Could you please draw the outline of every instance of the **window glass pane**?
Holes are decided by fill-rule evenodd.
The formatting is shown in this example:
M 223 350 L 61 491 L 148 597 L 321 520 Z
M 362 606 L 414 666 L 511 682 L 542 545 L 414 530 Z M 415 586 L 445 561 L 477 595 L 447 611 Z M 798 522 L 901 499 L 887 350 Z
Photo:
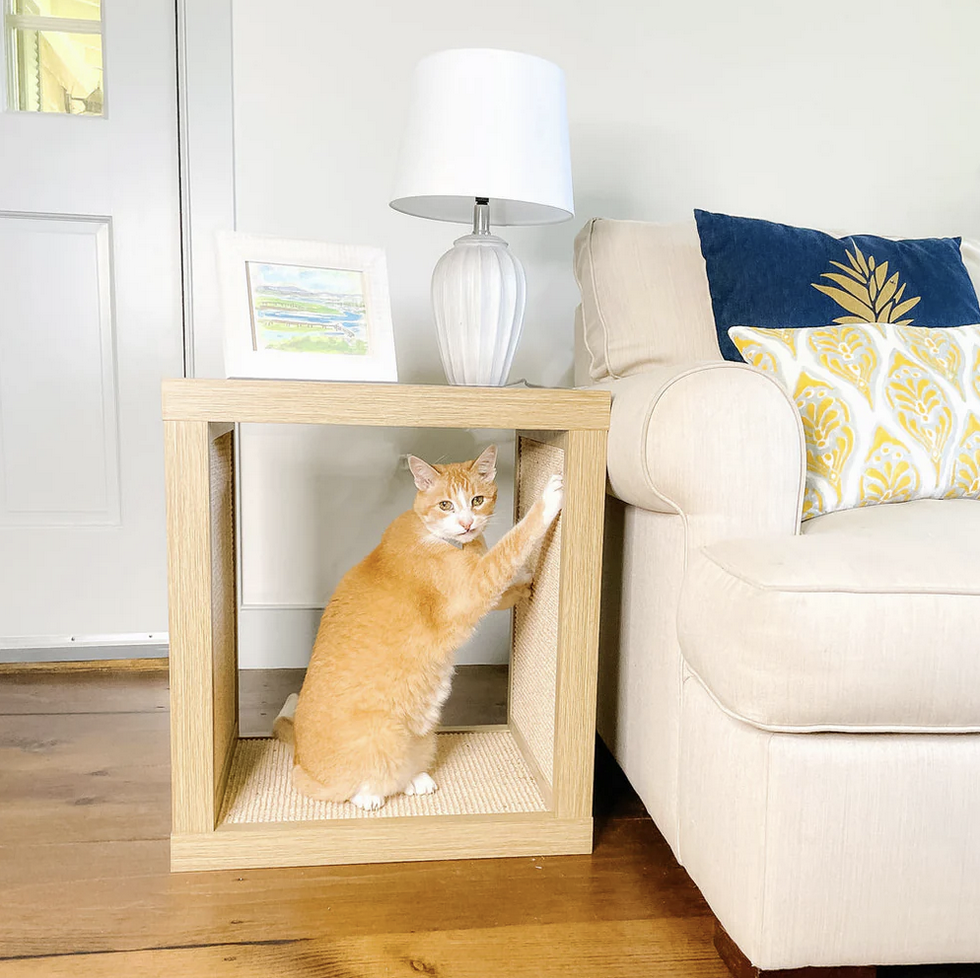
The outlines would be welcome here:
M 102 35 L 16 29 L 13 33 L 17 88 L 16 108 L 23 111 L 56 112 L 74 114 L 103 115 L 102 60 Z
M 13 13 L 19 15 L 45 16 L 92 20 L 99 20 L 101 16 L 101 0 L 13 0 Z

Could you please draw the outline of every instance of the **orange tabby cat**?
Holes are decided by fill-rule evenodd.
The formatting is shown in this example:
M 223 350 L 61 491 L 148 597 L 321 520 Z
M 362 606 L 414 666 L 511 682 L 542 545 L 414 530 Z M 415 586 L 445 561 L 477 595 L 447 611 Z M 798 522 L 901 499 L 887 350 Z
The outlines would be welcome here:
M 324 801 L 350 801 L 366 811 L 380 807 L 390 794 L 428 794 L 437 788 L 428 771 L 435 753 L 435 730 L 450 687 L 455 650 L 469 637 L 480 619 L 490 610 L 510 607 L 526 594 L 530 578 L 524 569 L 561 508 L 563 497 L 561 478 L 555 475 L 525 517 L 488 551 L 482 537 L 496 502 L 495 467 L 497 449 L 493 445 L 473 461 L 433 466 L 412 455 L 408 460 L 418 490 L 413 509 L 399 516 L 386 530 L 378 547 L 343 577 L 323 614 L 302 690 L 288 699 L 276 722 L 276 736 L 294 744 L 293 785 L 304 794 Z

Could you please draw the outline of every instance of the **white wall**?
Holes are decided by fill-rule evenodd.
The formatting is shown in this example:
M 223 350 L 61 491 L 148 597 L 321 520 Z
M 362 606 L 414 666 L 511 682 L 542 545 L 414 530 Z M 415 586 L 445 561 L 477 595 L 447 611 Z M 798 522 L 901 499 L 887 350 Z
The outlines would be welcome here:
M 577 217 L 564 226 L 504 230 L 526 267 L 529 287 L 526 327 L 511 376 L 550 386 L 571 383 L 573 310 L 577 300 L 570 259 L 573 236 L 589 216 L 671 221 L 688 218 L 693 206 L 796 223 L 893 234 L 959 233 L 980 238 L 980 75 L 980 4 L 973 0 L 867 0 L 863 4 L 805 3 L 782 0 L 642 0 L 583 3 L 576 0 L 503 0 L 492 5 L 464 0 L 321 2 L 314 0 L 233 0 L 236 220 L 242 231 L 384 246 L 387 251 L 400 380 L 442 382 L 428 299 L 430 270 L 462 228 L 399 215 L 387 206 L 412 67 L 423 54 L 453 46 L 506 47 L 538 54 L 563 66 L 567 79 Z M 268 471 L 287 464 L 298 469 L 296 480 L 320 472 L 324 457 L 336 454 L 362 486 L 376 482 L 374 493 L 347 500 L 343 542 L 330 560 L 351 564 L 371 547 L 381 528 L 370 515 L 412 495 L 409 480 L 393 466 L 412 438 L 348 433 L 293 436 L 287 446 L 267 434 L 245 436 L 244 557 L 245 592 L 283 606 L 326 599 L 332 576 L 301 545 L 311 526 L 330 529 L 314 497 L 283 513 Z M 243 663 L 284 664 L 305 655 L 315 611 L 244 611 Z M 472 655 L 491 658 L 506 640 L 505 621 Z M 200 335 L 197 345 L 214 350 L 214 337 Z

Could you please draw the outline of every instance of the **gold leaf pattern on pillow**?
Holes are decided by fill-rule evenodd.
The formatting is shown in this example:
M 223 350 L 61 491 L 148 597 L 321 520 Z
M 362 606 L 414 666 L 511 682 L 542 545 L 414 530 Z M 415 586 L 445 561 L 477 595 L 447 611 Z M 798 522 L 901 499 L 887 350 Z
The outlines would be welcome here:
M 963 361 L 963 355 L 959 345 L 951 340 L 945 330 L 918 326 L 896 326 L 896 332 L 903 342 L 905 346 L 914 357 L 943 377 L 957 390 L 962 398 L 964 394 L 961 376 Z
M 835 492 L 837 502 L 841 502 L 841 478 L 844 467 L 853 449 L 854 434 L 850 424 L 850 413 L 847 405 L 833 386 L 801 373 L 794 394 L 794 399 L 801 414 L 806 444 L 807 467 L 825 478 Z
M 953 460 L 950 489 L 946 494 L 947 498 L 960 497 L 980 497 L 980 419 L 976 414 L 971 414 L 964 429 L 964 434 Z
M 860 505 L 910 500 L 921 486 L 921 479 L 908 447 L 898 439 L 892 436 L 882 427 L 878 427 L 871 448 L 866 457 L 866 464 L 860 481 Z
M 840 269 L 844 274 L 828 272 L 819 276 L 835 283 L 834 287 L 811 282 L 812 287 L 827 295 L 852 315 L 835 318 L 834 322 L 838 324 L 873 323 L 899 323 L 903 325 L 911 324 L 914 320 L 899 318 L 919 304 L 921 297 L 913 297 L 903 301 L 906 283 L 899 284 L 900 276 L 898 271 L 888 276 L 888 261 L 877 263 L 875 258 L 869 255 L 867 260 L 855 243 L 854 254 L 844 249 L 849 264 L 831 260 L 830 264 Z
M 929 371 L 905 357 L 901 352 L 895 352 L 889 367 L 885 391 L 888 402 L 895 412 L 900 425 L 927 450 L 936 470 L 936 476 L 938 481 L 945 446 L 952 429 L 952 413 L 946 396 Z
M 839 325 L 811 329 L 808 340 L 809 346 L 819 359 L 822 365 L 834 375 L 855 386 L 871 404 L 870 386 L 878 361 L 876 348 L 867 330 L 854 325 Z
M 803 507 L 804 520 L 846 508 L 921 498 L 980 498 L 980 325 L 929 329 L 889 323 L 838 325 L 797 330 L 795 349 L 770 329 L 734 326 L 728 333 L 748 363 L 758 366 L 763 360 L 774 379 L 792 393 L 801 415 L 806 443 L 807 468 Z M 842 338 L 850 328 L 862 333 L 861 343 L 851 338 L 842 354 Z M 871 259 L 854 254 L 854 265 L 865 263 L 871 273 Z M 866 380 L 865 390 L 856 380 Z

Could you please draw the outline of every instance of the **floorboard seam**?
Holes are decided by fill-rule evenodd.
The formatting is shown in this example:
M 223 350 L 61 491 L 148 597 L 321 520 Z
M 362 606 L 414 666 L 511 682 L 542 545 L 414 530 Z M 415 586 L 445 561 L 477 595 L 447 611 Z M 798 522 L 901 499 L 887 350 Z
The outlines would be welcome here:
M 313 938 L 291 938 L 289 939 L 273 939 L 250 941 L 208 942 L 193 944 L 182 944 L 129 948 L 110 948 L 95 950 L 88 950 L 5 956 L 0 954 L 0 961 L 38 960 L 98 955 L 123 954 L 177 950 L 194 950 L 212 948 L 224 948 L 270 946 L 281 946 L 299 944 L 313 940 Z

